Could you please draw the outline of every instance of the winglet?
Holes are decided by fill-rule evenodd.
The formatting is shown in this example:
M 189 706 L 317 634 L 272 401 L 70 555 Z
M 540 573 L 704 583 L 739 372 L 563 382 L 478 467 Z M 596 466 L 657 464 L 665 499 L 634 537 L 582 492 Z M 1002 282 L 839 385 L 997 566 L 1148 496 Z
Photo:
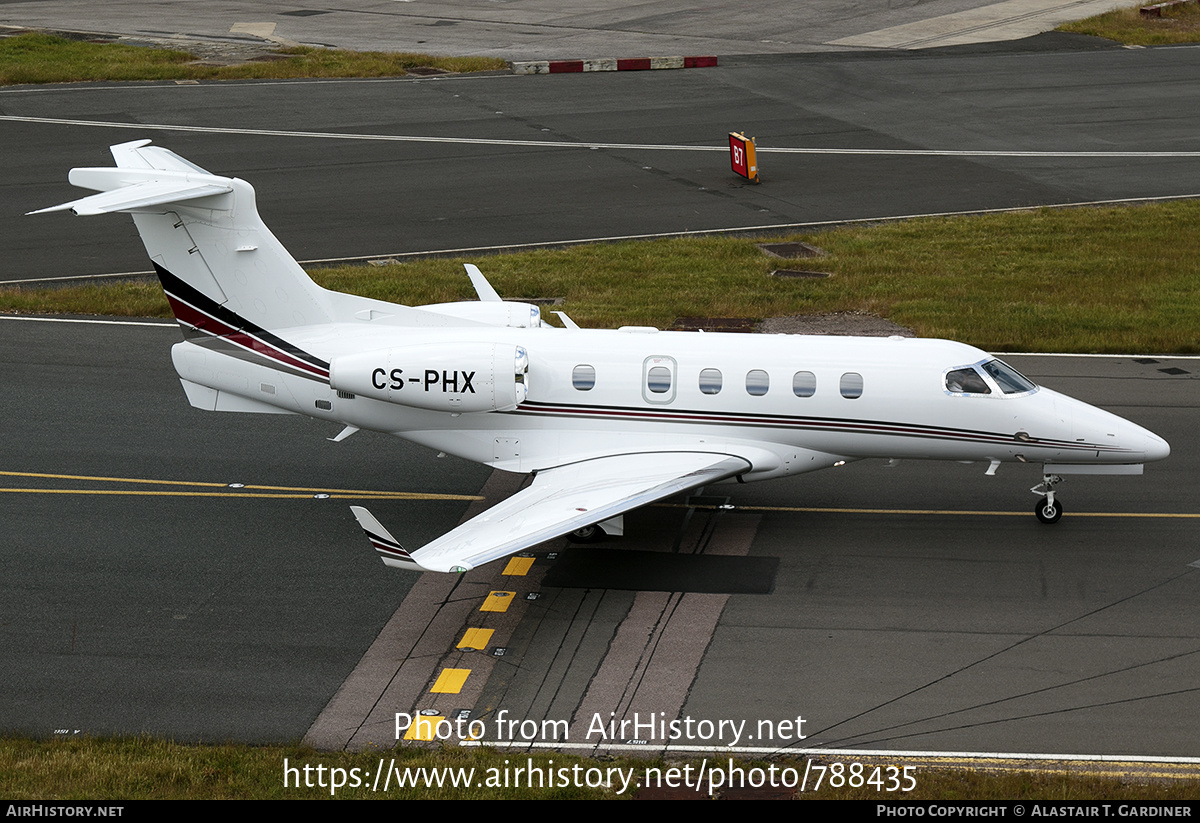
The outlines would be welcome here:
M 417 571 L 427 570 L 414 561 L 410 555 L 377 519 L 365 508 L 358 506 L 350 506 L 351 510 L 366 535 L 386 566 Z
M 464 264 L 464 267 L 481 302 L 503 302 L 503 300 L 487 280 L 478 267 L 473 264 Z

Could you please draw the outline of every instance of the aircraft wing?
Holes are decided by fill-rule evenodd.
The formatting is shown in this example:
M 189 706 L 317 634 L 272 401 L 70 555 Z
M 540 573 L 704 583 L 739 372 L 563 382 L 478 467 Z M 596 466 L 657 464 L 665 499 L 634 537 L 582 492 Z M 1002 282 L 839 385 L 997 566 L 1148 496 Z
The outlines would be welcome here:
M 387 566 L 446 572 L 462 572 L 583 527 L 591 525 L 671 495 L 742 473 L 752 467 L 749 461 L 733 455 L 695 452 L 662 452 L 607 456 L 537 472 L 533 484 L 422 548 L 408 552 L 363 507 L 350 507 Z

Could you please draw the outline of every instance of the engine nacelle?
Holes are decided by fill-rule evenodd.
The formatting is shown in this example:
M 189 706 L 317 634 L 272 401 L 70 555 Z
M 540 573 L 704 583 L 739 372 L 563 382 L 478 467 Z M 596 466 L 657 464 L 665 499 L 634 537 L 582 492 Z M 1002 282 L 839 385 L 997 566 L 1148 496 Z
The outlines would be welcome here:
M 511 344 L 483 343 L 439 344 L 405 346 L 335 357 L 330 364 L 330 385 L 336 390 L 418 408 L 454 412 L 513 411 L 527 396 L 528 357 L 525 348 Z
M 500 326 L 514 328 L 538 328 L 542 326 L 541 312 L 537 305 L 511 301 L 462 301 L 458 302 L 425 305 L 419 306 L 420 310 L 478 322 L 491 326 Z

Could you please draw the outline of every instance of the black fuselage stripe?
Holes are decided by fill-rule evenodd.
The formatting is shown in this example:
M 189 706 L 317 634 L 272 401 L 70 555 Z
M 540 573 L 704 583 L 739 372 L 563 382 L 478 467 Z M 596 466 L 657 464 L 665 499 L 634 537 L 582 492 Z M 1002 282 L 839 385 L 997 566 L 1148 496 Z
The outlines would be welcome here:
M 274 350 L 280 359 L 298 361 L 323 377 L 328 377 L 329 363 L 314 356 L 240 316 L 235 312 L 220 305 L 157 263 L 153 263 L 163 288 L 169 297 L 184 304 L 225 329 L 224 334 L 218 334 L 190 318 L 179 318 L 203 332 L 219 336 L 245 335 L 256 340 L 260 345 Z M 263 351 L 257 353 L 267 356 Z

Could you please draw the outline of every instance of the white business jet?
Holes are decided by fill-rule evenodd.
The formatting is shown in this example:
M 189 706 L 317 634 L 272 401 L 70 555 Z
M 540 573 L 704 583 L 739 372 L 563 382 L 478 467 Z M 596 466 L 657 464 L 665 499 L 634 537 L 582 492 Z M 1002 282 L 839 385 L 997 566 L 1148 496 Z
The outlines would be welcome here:
M 111 147 L 118 167 L 72 169 L 70 183 L 100 192 L 53 208 L 81 214 L 131 213 L 186 339 L 172 347 L 173 361 L 190 404 L 205 410 L 301 414 L 343 425 L 338 441 L 363 428 L 388 433 L 498 469 L 535 475 L 530 486 L 422 548 L 406 551 L 365 508 L 351 508 L 387 566 L 459 573 L 560 535 L 620 532 L 622 513 L 680 492 L 723 480 L 751 481 L 804 473 L 866 458 L 980 461 L 992 475 L 1003 461 L 1044 464 L 1035 513 L 1044 523 L 1056 522 L 1063 512 L 1054 487 L 1067 474 L 1140 474 L 1143 463 L 1167 458 L 1170 446 L 1158 436 L 1122 418 L 1036 385 L 1011 367 L 977 348 L 945 340 L 663 332 L 648 327 L 584 330 L 560 313 L 565 329 L 543 323 L 538 306 L 502 300 L 474 266 L 466 267 L 480 300 L 411 307 L 326 290 L 314 284 L 261 221 L 249 183 L 215 175 L 144 139 Z

